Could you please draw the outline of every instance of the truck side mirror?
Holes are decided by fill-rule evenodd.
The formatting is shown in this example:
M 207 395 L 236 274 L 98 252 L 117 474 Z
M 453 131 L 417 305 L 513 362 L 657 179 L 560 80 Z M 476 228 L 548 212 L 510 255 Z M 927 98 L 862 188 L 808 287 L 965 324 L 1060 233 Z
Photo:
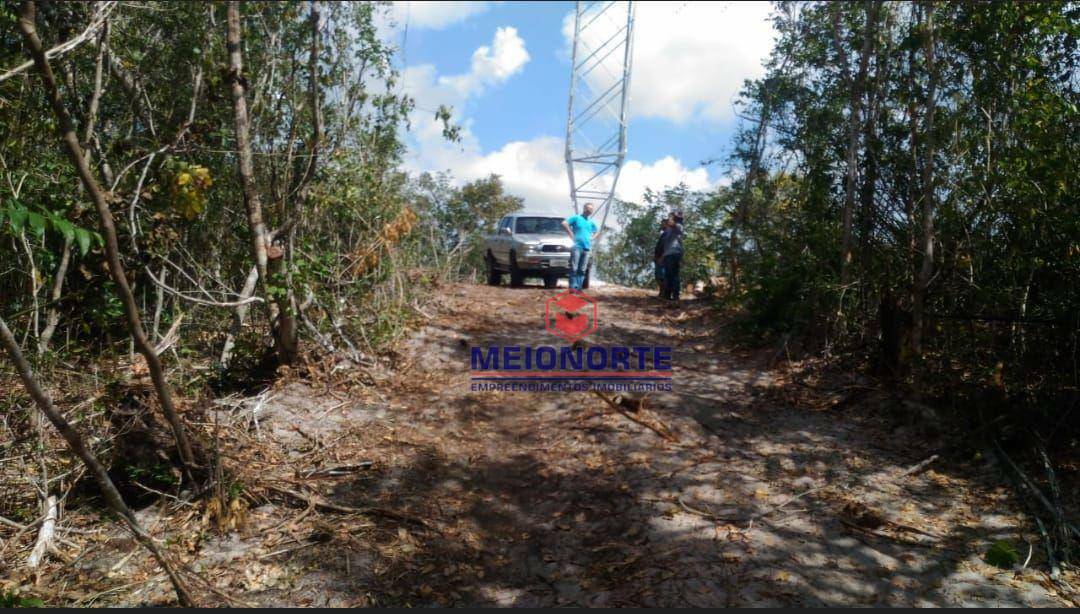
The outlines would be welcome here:
M 511 229 L 507 227 L 504 227 L 499 230 L 500 234 L 509 236 L 513 234 Z

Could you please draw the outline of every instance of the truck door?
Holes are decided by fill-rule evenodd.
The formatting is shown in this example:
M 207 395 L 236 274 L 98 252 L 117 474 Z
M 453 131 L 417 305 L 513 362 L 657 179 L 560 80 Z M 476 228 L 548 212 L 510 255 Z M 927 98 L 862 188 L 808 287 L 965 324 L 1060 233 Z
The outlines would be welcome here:
M 496 262 L 501 264 L 502 240 L 503 238 L 500 231 L 506 218 L 504 217 L 497 222 L 488 237 L 488 246 Z
M 498 251 L 496 254 L 497 259 L 500 263 L 509 264 L 509 254 L 511 247 L 512 239 L 510 235 L 505 234 L 505 229 L 512 229 L 513 221 L 514 217 L 507 216 L 501 219 L 497 231 L 498 240 L 496 244 Z

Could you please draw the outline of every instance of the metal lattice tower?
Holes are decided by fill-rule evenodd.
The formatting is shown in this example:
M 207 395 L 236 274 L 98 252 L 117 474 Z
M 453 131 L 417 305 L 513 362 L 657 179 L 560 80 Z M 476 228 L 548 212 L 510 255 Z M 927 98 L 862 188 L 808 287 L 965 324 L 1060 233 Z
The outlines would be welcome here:
M 565 155 L 570 185 L 571 198 L 576 212 L 588 201 L 597 205 L 594 217 L 601 217 L 601 229 L 606 221 L 626 151 L 627 110 L 631 68 L 634 15 L 634 4 L 630 1 L 576 2 Z

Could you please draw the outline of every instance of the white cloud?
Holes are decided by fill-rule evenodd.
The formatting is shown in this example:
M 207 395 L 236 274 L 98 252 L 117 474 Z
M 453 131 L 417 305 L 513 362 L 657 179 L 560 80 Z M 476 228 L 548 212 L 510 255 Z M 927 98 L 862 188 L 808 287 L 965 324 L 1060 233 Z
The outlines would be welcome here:
M 403 1 L 399 0 L 379 7 L 375 12 L 374 25 L 380 38 L 400 48 L 405 44 L 409 31 L 426 30 L 441 30 L 464 21 L 475 15 L 485 12 L 494 3 L 483 1 Z
M 525 199 L 525 207 L 532 211 L 565 212 L 569 209 L 568 198 L 569 188 L 562 156 L 563 140 L 553 137 L 540 137 L 529 141 L 516 141 L 508 143 L 498 150 L 483 156 L 475 150 L 470 156 L 467 151 L 458 161 L 458 167 L 450 169 L 463 180 L 472 180 L 494 173 L 500 175 L 508 191 Z
M 469 129 L 471 122 L 462 115 L 466 102 L 489 88 L 504 82 L 523 70 L 530 58 L 524 41 L 513 27 L 497 28 L 490 45 L 479 46 L 473 53 L 469 71 L 459 75 L 439 75 L 434 65 L 428 64 L 407 67 L 402 73 L 402 89 L 416 101 L 416 109 L 410 118 L 413 139 L 407 161 L 411 169 L 416 171 L 433 170 L 460 169 L 462 153 L 467 151 L 473 157 L 478 155 L 479 147 Z M 434 118 L 434 110 L 443 104 L 454 109 L 452 121 L 462 125 L 461 142 L 447 143 L 442 135 L 443 125 Z
M 486 11 L 492 3 L 481 1 L 472 2 L 464 1 L 453 2 L 433 1 L 394 1 L 391 7 L 391 15 L 398 28 L 402 28 L 407 24 L 410 29 L 442 29 L 465 20 L 472 16 Z
M 683 183 L 692 190 L 706 190 L 713 186 L 709 179 L 706 169 L 700 167 L 692 169 L 687 168 L 677 159 L 671 156 L 667 156 L 649 165 L 645 165 L 636 160 L 629 160 L 623 166 L 617 189 L 617 195 L 624 200 L 642 202 L 646 187 L 657 191 Z
M 417 142 L 411 153 L 408 165 L 413 172 L 449 170 L 457 183 L 485 177 L 492 173 L 500 175 L 508 191 L 524 198 L 527 210 L 561 214 L 570 212 L 569 187 L 564 158 L 564 143 L 563 138 L 544 136 L 526 141 L 513 141 L 490 153 L 483 153 L 474 137 L 466 130 L 460 143 L 450 144 L 442 140 L 439 125 L 431 119 L 416 127 Z M 624 164 L 615 195 L 624 200 L 641 202 L 646 188 L 660 190 L 683 183 L 694 190 L 707 190 L 713 186 L 704 168 L 688 168 L 671 155 L 649 164 L 630 159 Z
M 744 80 L 763 75 L 761 64 L 772 47 L 774 30 L 768 18 L 771 9 L 768 2 L 663 2 L 641 1 L 636 5 L 633 57 L 629 110 L 632 117 L 655 117 L 680 122 L 698 118 L 714 121 L 729 120 L 733 113 L 732 103 Z M 622 20 L 614 18 L 614 8 L 610 18 L 606 15 L 589 26 L 587 41 L 595 48 L 624 23 L 625 11 Z M 573 14 L 563 20 L 563 34 L 567 47 L 571 44 L 573 32 Z M 616 74 L 615 66 L 621 66 L 622 58 L 615 53 L 605 61 L 605 68 Z M 601 79 L 602 69 L 593 72 Z
M 438 82 L 453 89 L 463 98 L 482 92 L 485 87 L 503 82 L 522 70 L 530 58 L 523 39 L 518 34 L 514 27 L 503 27 L 496 30 L 491 46 L 482 46 L 476 49 L 472 56 L 470 71 L 466 74 L 439 78 Z
M 529 141 L 517 141 L 506 144 L 500 149 L 485 155 L 462 156 L 458 169 L 450 169 L 465 179 L 473 179 L 495 173 L 500 175 L 509 191 L 525 198 L 527 209 L 563 214 L 571 210 L 569 187 L 564 158 L 564 143 L 561 138 L 540 137 Z M 636 160 L 629 160 L 624 163 L 615 196 L 624 200 L 641 202 L 646 188 L 659 190 L 685 183 L 691 188 L 703 190 L 711 187 L 707 172 L 704 168 L 688 169 L 674 157 L 668 156 L 649 164 Z
M 504 82 L 521 71 L 530 59 L 525 43 L 514 27 L 503 27 L 496 30 L 491 44 L 479 47 L 473 53 L 469 72 L 456 75 L 438 75 L 435 67 L 429 63 L 406 67 L 402 72 L 403 91 L 415 99 L 418 106 L 430 111 L 441 105 L 451 106 L 459 111 L 470 97 L 481 94 L 487 88 Z

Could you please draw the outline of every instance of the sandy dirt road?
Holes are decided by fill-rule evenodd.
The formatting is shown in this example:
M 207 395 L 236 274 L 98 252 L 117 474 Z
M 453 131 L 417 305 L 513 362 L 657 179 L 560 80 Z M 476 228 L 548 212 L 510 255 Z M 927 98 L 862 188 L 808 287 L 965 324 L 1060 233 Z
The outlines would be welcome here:
M 424 309 L 428 320 L 400 348 L 390 368 L 348 394 L 294 381 L 275 390 L 258 409 L 258 455 L 234 451 L 261 478 L 343 508 L 371 508 L 393 513 L 350 514 L 271 495 L 250 510 L 244 531 L 224 537 L 210 535 L 192 547 L 191 563 L 222 590 L 253 604 L 285 605 L 720 606 L 966 605 L 1073 606 L 1038 570 L 1039 552 L 1028 569 L 1006 572 L 981 560 L 994 539 L 1023 543 L 1023 520 L 989 464 L 951 457 L 933 439 L 882 414 L 858 377 L 812 388 L 794 383 L 791 371 L 763 368 L 772 352 L 734 352 L 724 343 L 723 327 L 703 302 L 689 301 L 672 310 L 644 291 L 613 287 L 595 288 L 601 323 L 590 344 L 674 346 L 673 392 L 649 394 L 648 407 L 634 416 L 673 435 L 670 439 L 608 408 L 602 400 L 589 393 L 476 392 L 469 390 L 469 347 L 558 343 L 543 327 L 544 301 L 558 290 L 453 285 Z M 151 526 L 163 511 L 154 507 L 141 513 Z

